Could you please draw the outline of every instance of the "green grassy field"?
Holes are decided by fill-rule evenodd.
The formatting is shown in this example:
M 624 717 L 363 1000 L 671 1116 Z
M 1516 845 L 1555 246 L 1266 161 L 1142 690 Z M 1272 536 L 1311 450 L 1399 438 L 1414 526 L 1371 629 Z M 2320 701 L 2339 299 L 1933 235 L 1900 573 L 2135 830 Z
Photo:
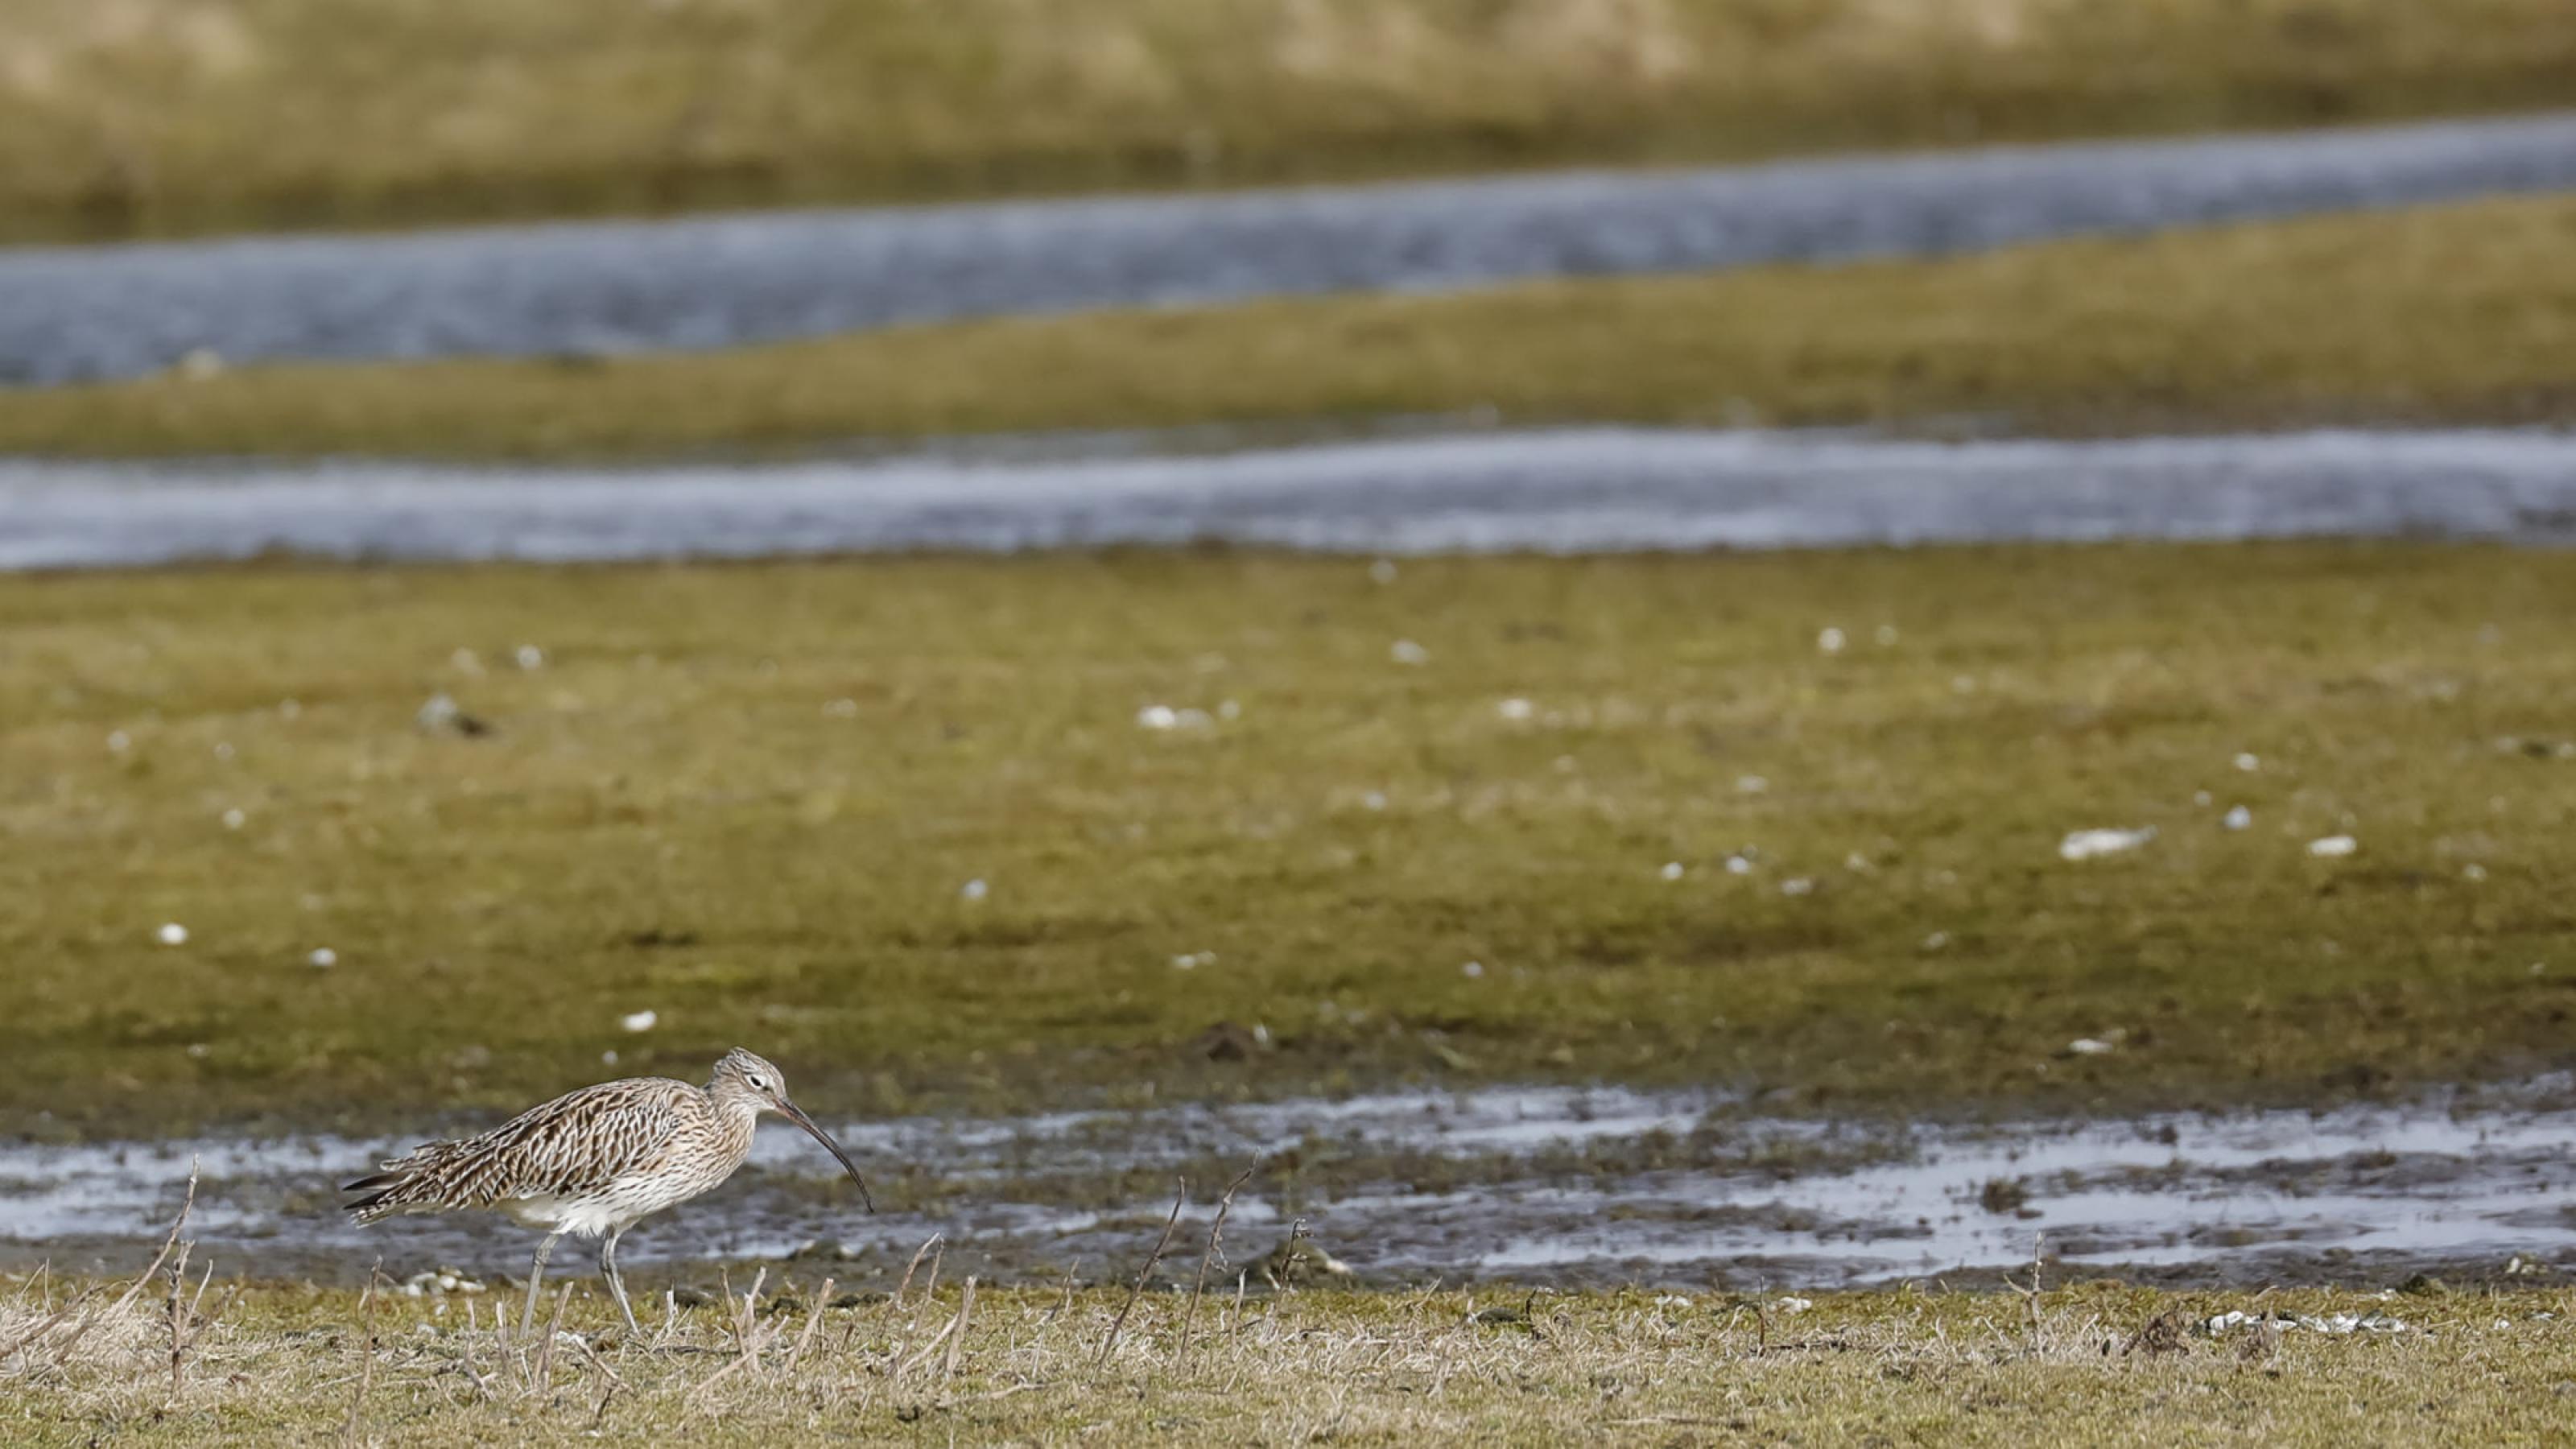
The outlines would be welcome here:
M 695 450 L 791 452 L 850 440 L 1027 430 L 1216 423 L 1326 425 L 1398 415 L 1481 411 L 1505 422 L 1824 423 L 2073 432 L 2401 421 L 2545 422 L 2576 414 L 2576 201 L 2542 198 L 2167 234 L 2149 239 L 2054 242 L 1972 257 L 1678 277 L 1550 282 L 1438 297 L 1349 297 L 938 325 L 729 352 L 582 363 L 484 361 L 267 367 L 58 390 L 0 392 L 0 452 L 78 455 L 367 453 L 484 458 L 650 457 Z
M 762 1445 L 846 1437 L 1033 1442 L 1301 1443 L 1322 1441 L 1913 1442 L 2014 1445 L 2045 1438 L 2102 1444 L 2564 1441 L 2572 1298 L 2563 1288 L 2395 1296 L 2323 1293 L 2177 1295 L 2107 1285 L 2020 1295 L 1905 1292 L 1794 1299 L 1619 1293 L 1479 1300 L 1451 1293 L 1234 1298 L 1220 1288 L 1192 1313 L 1187 1294 L 1147 1294 L 1103 1358 L 1123 1292 L 981 1289 L 967 1312 L 959 1285 L 807 1315 L 805 1296 L 749 1321 L 716 1305 L 647 1325 L 660 1350 L 559 1342 L 551 1352 L 503 1349 L 490 1332 L 491 1299 L 381 1297 L 363 1307 L 351 1292 L 259 1286 L 237 1297 L 219 1281 L 189 1323 L 174 1383 L 168 1316 L 157 1292 L 53 1353 L 93 1301 L 0 1371 L 0 1427 L 18 1444 L 194 1443 L 213 1438 L 404 1444 L 650 1442 Z M 2302 1327 L 2201 1332 L 2200 1322 L 2224 1312 L 2386 1316 L 2405 1328 L 2334 1335 Z M 24 1334 L 78 1285 L 41 1284 L 0 1315 L 0 1333 Z M 562 1321 L 594 1335 L 610 1321 L 585 1293 Z
M 2313 123 L 2566 104 L 2576 75 L 2576 32 L 2557 0 L 2334 0 L 1924 0 L 1082 0 L 679 0 L 646 6 L 623 0 L 124 0 L 20 0 L 0 47 L 0 240 L 660 211 L 700 207 L 1315 179 L 1560 163 L 1698 160 L 1833 148 Z
M 514 1107 L 616 1069 L 696 1076 L 735 1042 L 779 1058 L 822 1114 L 1537 1078 L 1711 1081 L 1749 1088 L 1769 1110 L 1936 1112 L 2317 1100 L 2569 1064 L 2576 774 L 2566 719 L 2576 578 L 2556 555 L 2475 547 L 2263 545 L 1407 563 L 1384 585 L 1358 560 L 1211 553 L 552 570 L 277 567 L 0 578 L 0 827 L 17 843 L 0 869 L 0 1016 L 12 1030 L 0 1128 L 57 1136 L 263 1120 L 424 1128 L 442 1115 Z M 2161 833 L 2134 854 L 2070 864 L 2057 851 L 2072 829 L 2150 826 Z M 491 727 L 477 738 L 416 727 L 414 711 L 441 690 Z M 1207 711 L 1205 727 L 1142 728 L 1152 705 Z M 1211 1044 L 1259 1026 L 1269 1046 L 1212 1060 Z M 2312 857 L 2311 840 L 2356 836 L 2351 857 Z M 2075 1037 L 2115 1040 L 2111 1055 L 2068 1057 Z

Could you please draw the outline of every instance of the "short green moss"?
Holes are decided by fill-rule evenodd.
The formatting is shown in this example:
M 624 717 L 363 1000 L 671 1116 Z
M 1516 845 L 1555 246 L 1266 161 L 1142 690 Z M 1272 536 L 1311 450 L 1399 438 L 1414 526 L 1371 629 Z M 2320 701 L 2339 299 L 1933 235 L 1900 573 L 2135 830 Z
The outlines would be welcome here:
M 558 1340 L 550 1351 L 509 1351 L 490 1332 L 496 1298 L 378 1296 L 260 1284 L 237 1297 L 216 1283 L 174 1383 L 161 1304 L 98 1323 L 69 1353 L 47 1356 L 59 1330 L 0 1376 L 0 1422 L 16 1444 L 337 1439 L 400 1444 L 687 1442 L 723 1446 L 854 1439 L 1226 1443 L 1343 1440 L 1553 1444 L 1579 1440 L 2160 1444 L 2225 1440 L 2320 1447 L 2387 1438 L 2546 1443 L 2562 1436 L 2571 1295 L 2555 1288 L 2385 1296 L 2331 1291 L 2187 1294 L 2102 1285 L 2009 1296 L 1928 1291 L 1780 1296 L 1483 1293 L 1207 1295 L 1155 1291 L 1127 1310 L 1119 1288 L 994 1290 L 947 1283 L 894 1304 L 878 1293 L 809 1321 L 815 1274 L 748 1320 L 716 1304 L 646 1324 L 663 1351 Z M 41 1283 L 0 1313 L 3 1338 L 81 1285 Z M 595 1294 L 577 1290 L 562 1323 L 595 1334 L 611 1321 Z M 2266 1320 L 2208 1331 L 2222 1313 Z M 1189 1280 L 1196 1247 L 1165 1278 Z
M 735 1042 L 779 1057 L 819 1109 L 881 1111 L 1543 1077 L 1728 1083 L 1801 1111 L 2301 1101 L 2569 1063 L 2576 773 L 2567 721 L 2576 576 L 2556 555 L 2487 548 L 2259 545 L 1407 562 L 1382 586 L 1358 560 L 1210 553 L 566 569 L 221 569 L 0 579 L 0 825 L 15 843 L 0 879 L 0 1017 L 13 1033 L 0 1125 L 122 1132 L 262 1117 L 416 1127 L 444 1111 L 506 1109 L 616 1070 L 694 1074 Z M 2155 826 L 2145 849 L 2079 864 L 2057 857 L 2068 830 Z M 442 691 L 491 731 L 421 730 L 414 711 Z M 1150 705 L 1207 711 L 1205 728 L 1142 728 Z M 2311 839 L 2355 836 L 2353 856 L 2314 857 Z M 2110 1055 L 2067 1056 L 2079 1036 L 2118 1041 Z

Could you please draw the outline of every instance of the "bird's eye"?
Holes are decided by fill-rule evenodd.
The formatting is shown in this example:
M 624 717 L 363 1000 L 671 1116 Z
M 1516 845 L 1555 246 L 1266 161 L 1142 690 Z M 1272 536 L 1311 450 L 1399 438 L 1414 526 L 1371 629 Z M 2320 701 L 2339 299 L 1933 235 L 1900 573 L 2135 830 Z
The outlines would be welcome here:
M 755 1090 L 767 1090 L 767 1084 L 763 1078 L 755 1074 L 747 1077 L 748 1084 Z

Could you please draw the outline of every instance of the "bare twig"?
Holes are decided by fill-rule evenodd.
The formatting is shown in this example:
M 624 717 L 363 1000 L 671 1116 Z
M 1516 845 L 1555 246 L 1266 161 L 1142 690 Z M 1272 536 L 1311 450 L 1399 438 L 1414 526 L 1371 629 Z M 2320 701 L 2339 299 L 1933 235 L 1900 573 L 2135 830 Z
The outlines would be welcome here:
M 576 1333 L 571 1340 L 592 1367 L 608 1379 L 614 1388 L 624 1388 L 622 1376 L 593 1348 L 585 1336 Z
M 893 1297 L 893 1307 L 901 1308 L 915 1272 L 924 1257 L 944 1244 L 944 1234 L 934 1233 L 916 1252 L 908 1264 Z M 934 1267 L 933 1278 L 935 1282 L 936 1271 Z
M 954 1376 L 976 1296 L 977 1280 L 971 1275 L 965 1281 L 961 1303 L 953 1325 L 954 1331 L 949 1339 L 941 1373 L 942 1389 Z
M 947 1343 L 959 1328 L 962 1319 L 957 1315 L 951 1315 L 944 1321 L 940 1331 L 916 1353 L 892 1369 L 892 1377 L 899 1382 L 924 1364 Z
M 828 1276 L 822 1280 L 820 1288 L 809 1309 L 806 1322 L 790 1351 L 782 1371 L 792 1376 L 819 1324 L 832 1295 L 834 1280 Z
M 756 1273 L 753 1285 L 742 1297 L 736 1328 L 736 1337 L 742 1353 L 743 1365 L 756 1370 L 758 1366 L 758 1356 L 765 1337 L 759 1331 L 756 1307 L 758 1294 L 765 1282 L 766 1269 L 765 1265 Z
M 178 1385 L 178 1370 L 184 1342 L 184 1328 L 182 1322 L 182 1296 L 186 1287 L 185 1278 L 193 1241 L 183 1241 L 179 1246 L 178 1255 L 166 1272 L 167 1288 L 165 1303 L 165 1317 L 169 1342 L 169 1358 L 172 1366 L 173 1394 L 174 1399 Z
M 102 1311 L 94 1308 L 54 1350 L 57 1364 L 65 1360 L 69 1352 L 100 1318 L 121 1314 L 160 1271 L 178 1244 L 191 1213 L 199 1179 L 199 1161 L 193 1157 L 181 1207 L 154 1259 L 111 1306 Z M 50 1332 L 64 1315 L 99 1289 L 93 1289 L 68 1303 L 66 1307 L 0 1355 L 0 1362 Z
M 756 1352 L 760 1343 L 756 1340 L 746 1345 L 744 1354 L 736 1358 L 699 1383 L 690 1393 L 689 1398 L 693 1402 L 735 1373 L 756 1362 Z
M 1168 1247 L 1187 1196 L 1186 1179 L 1181 1179 L 1170 1215 L 1152 1252 L 1139 1272 L 1129 1294 L 1105 1335 L 1094 1364 L 1095 1370 L 1105 1365 L 1124 1326 L 1154 1267 L 1158 1264 Z
M 194 1340 L 197 1310 L 211 1281 L 212 1263 L 206 1263 L 197 1288 L 184 1310 L 179 1304 L 179 1289 L 184 1286 L 184 1247 L 182 1260 L 173 1274 L 171 1296 L 169 1301 L 171 1346 L 170 1350 L 171 1400 L 175 1405 L 184 1389 L 184 1368 L 187 1351 Z
M 371 1383 L 373 1365 L 377 1343 L 374 1326 L 374 1297 L 381 1264 L 380 1259 L 376 1267 L 372 1269 L 362 1293 L 360 1308 L 364 1330 L 361 1369 L 341 1437 L 343 1445 L 357 1444 L 364 1401 Z
M 1217 1205 L 1206 1247 L 1203 1251 L 1183 1324 L 1179 1353 L 1180 1363 L 1185 1371 L 1191 1352 L 1195 1314 L 1203 1294 L 1211 1261 L 1221 1267 L 1225 1265 L 1221 1240 L 1222 1230 L 1234 1196 L 1248 1180 L 1258 1166 L 1257 1162 L 1248 1166 L 1228 1184 Z
M 566 1282 L 559 1289 L 557 1300 L 546 1330 L 545 1337 L 539 1348 L 533 1381 L 538 1392 L 550 1392 L 553 1358 L 563 1316 L 573 1284 Z
M 1078 1263 L 1068 1263 L 1065 1270 L 1062 1292 L 1056 1304 L 1047 1311 L 1040 1322 L 1051 1322 L 1063 1315 L 1070 1307 L 1075 1286 Z
M 2040 1348 L 2042 1335 L 2041 1302 L 2044 1249 L 2044 1234 L 2034 1233 L 2031 1266 L 2031 1281 L 2028 1289 L 2021 1289 L 2015 1284 L 2015 1291 L 2023 1297 L 2027 1313 L 2027 1327 L 2032 1348 Z
M 466 1303 L 470 1328 L 459 1344 L 460 1362 L 464 1372 L 480 1394 L 489 1398 L 493 1379 L 479 1370 L 475 1361 L 473 1345 L 476 1338 L 480 1336 L 479 1316 L 473 1299 L 467 1298 Z

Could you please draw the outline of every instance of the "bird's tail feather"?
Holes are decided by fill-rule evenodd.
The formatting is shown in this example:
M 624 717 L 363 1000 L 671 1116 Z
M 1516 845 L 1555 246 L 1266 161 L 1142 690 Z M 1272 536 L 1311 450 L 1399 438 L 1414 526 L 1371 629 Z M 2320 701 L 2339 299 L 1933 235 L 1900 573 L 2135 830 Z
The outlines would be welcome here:
M 365 1194 L 342 1207 L 360 1225 L 406 1209 L 426 1205 L 436 1196 L 435 1174 L 429 1171 L 446 1155 L 438 1150 L 451 1144 L 432 1144 L 402 1157 L 380 1164 L 382 1170 L 341 1184 L 340 1191 Z

